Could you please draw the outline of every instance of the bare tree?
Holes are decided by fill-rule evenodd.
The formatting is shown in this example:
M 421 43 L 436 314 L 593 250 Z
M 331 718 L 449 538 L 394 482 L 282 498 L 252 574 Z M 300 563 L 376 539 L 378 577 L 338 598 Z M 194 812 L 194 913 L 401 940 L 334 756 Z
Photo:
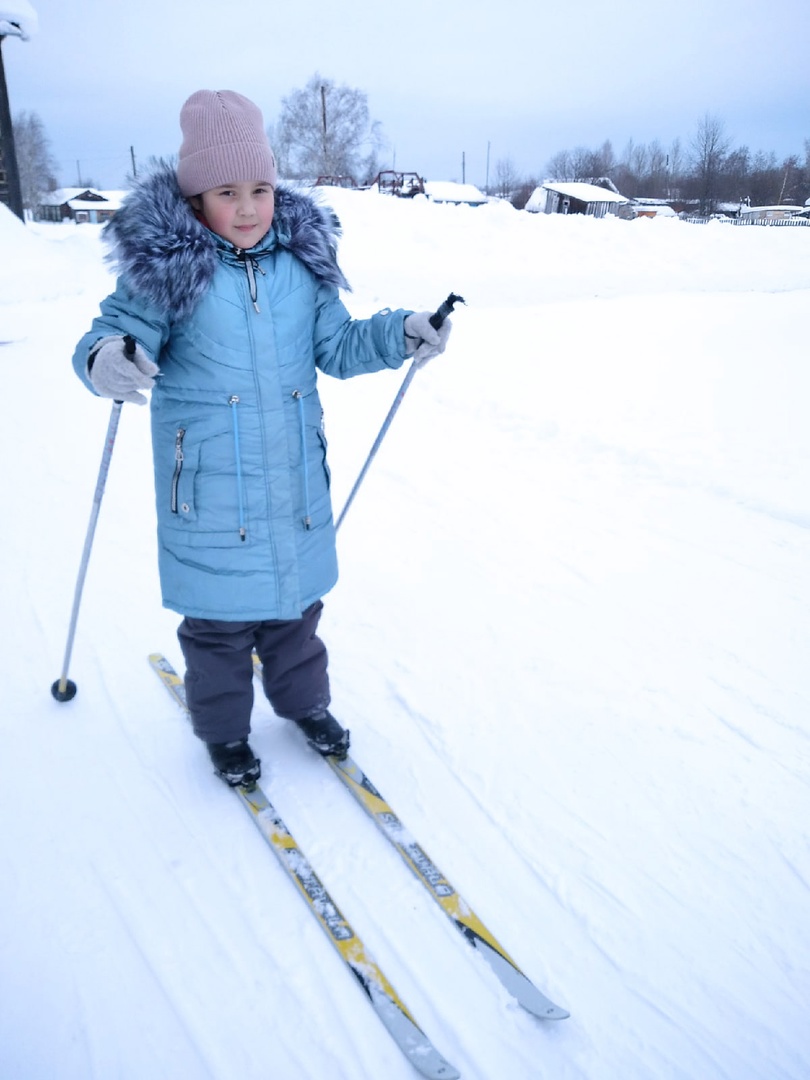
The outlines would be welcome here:
M 612 177 L 616 169 L 617 161 L 611 140 L 606 140 L 599 149 L 593 156 L 593 171 L 589 174 L 593 177 Z
M 541 185 L 542 181 L 535 176 L 530 176 L 518 181 L 517 187 L 513 191 L 510 201 L 513 207 L 520 210 L 524 209 L 535 190 Z
M 797 201 L 805 204 L 810 198 L 810 139 L 804 139 L 804 159 L 800 161 L 800 179 L 797 192 Z
M 658 140 L 653 140 L 647 147 L 647 169 L 644 178 L 644 183 L 650 197 L 659 198 L 664 196 L 667 184 L 667 154 Z
M 496 182 L 493 191 L 493 193 L 503 198 L 511 198 L 516 189 L 520 183 L 520 179 L 511 157 L 497 160 L 495 168 L 495 178 Z
M 802 174 L 800 162 L 798 155 L 792 155 L 784 159 L 780 170 L 782 177 L 777 203 L 785 203 L 794 204 L 800 200 Z
M 750 195 L 751 177 L 752 172 L 750 151 L 746 145 L 730 151 L 726 156 L 723 166 L 722 193 L 730 201 L 737 201 L 741 203 Z
M 686 164 L 684 152 L 680 138 L 675 137 L 671 145 L 668 154 L 666 188 L 664 194 L 665 198 L 676 198 L 680 196 L 684 172 Z
M 573 173 L 572 179 L 580 179 L 593 176 L 594 174 L 593 169 L 596 155 L 590 150 L 584 147 L 576 147 L 571 153 L 571 166 Z
M 50 150 L 50 144 L 40 118 L 36 113 L 23 111 L 16 115 L 13 126 L 22 200 L 24 208 L 33 212 L 40 204 L 45 193 L 56 189 L 57 185 L 55 177 L 57 167 Z
M 724 164 L 730 148 L 730 139 L 725 135 L 723 120 L 706 113 L 699 123 L 697 131 L 692 141 L 692 154 L 693 176 L 701 215 L 708 216 L 715 212 L 720 198 L 721 178 Z
M 549 178 L 560 181 L 574 179 L 574 173 L 571 155 L 570 151 L 565 150 L 558 153 L 552 158 L 548 162 L 546 166 L 546 172 Z
M 314 177 L 320 175 L 366 177 L 376 163 L 376 155 L 383 142 L 379 124 L 370 120 L 366 94 L 359 90 L 335 83 L 315 73 L 304 87 L 283 98 L 280 118 L 274 130 L 275 146 L 282 175 L 301 177 Z
M 749 172 L 747 177 L 746 196 L 751 205 L 758 206 L 774 203 L 774 194 L 775 178 L 778 172 L 778 165 L 776 156 L 773 152 L 767 153 L 760 151 L 753 156 L 750 162 Z

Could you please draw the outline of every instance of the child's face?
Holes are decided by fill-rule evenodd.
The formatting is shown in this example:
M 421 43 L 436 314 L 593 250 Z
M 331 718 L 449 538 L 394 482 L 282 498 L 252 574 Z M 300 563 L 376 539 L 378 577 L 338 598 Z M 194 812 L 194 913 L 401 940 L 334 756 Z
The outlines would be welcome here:
M 270 184 L 262 181 L 251 181 L 223 185 L 191 198 L 190 202 L 194 208 L 201 212 L 210 228 L 221 237 L 241 249 L 251 248 L 263 238 L 271 226 L 274 212 L 274 192 Z

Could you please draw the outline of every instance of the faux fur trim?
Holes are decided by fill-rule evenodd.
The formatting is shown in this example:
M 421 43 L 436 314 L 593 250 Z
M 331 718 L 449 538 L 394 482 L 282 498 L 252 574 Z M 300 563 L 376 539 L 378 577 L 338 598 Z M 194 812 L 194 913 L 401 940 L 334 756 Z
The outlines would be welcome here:
M 154 171 L 138 182 L 102 233 L 112 247 L 106 259 L 114 264 L 132 292 L 177 319 L 187 318 L 210 286 L 220 255 L 234 250 L 199 222 L 179 189 L 174 168 L 166 162 L 160 162 Z M 337 217 L 328 207 L 320 205 L 311 197 L 280 186 L 277 191 L 272 232 L 254 250 L 259 258 L 277 246 L 288 250 L 303 262 L 319 281 L 348 291 L 350 287 L 338 265 L 336 250 L 341 230 Z

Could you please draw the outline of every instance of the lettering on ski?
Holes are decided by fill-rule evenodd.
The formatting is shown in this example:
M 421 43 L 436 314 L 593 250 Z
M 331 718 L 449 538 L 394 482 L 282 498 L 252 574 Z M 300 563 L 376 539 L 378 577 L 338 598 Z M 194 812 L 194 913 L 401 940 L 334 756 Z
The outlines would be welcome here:
M 325 759 L 357 801 L 369 815 L 457 928 L 485 959 L 503 984 L 526 1010 L 543 1019 L 557 1020 L 567 1018 L 570 1014 L 555 1004 L 537 989 L 449 882 L 423 849 L 416 842 L 391 807 L 351 757 L 340 760 L 332 756 Z
M 539 1018 L 547 1020 L 563 1020 L 571 1014 L 550 1000 L 531 982 L 413 837 L 391 807 L 357 764 L 348 756 L 342 760 L 330 755 L 325 760 L 370 817 L 464 937 L 485 959 L 499 980 L 523 1008 Z M 254 652 L 254 674 L 261 676 L 261 661 Z
M 429 1080 L 458 1080 L 460 1073 L 439 1054 L 333 900 L 294 838 L 260 786 L 256 785 L 250 790 L 240 786 L 233 789 L 290 878 L 296 886 L 342 959 L 366 995 L 380 1019 L 415 1069 Z M 187 712 L 186 694 L 183 680 L 164 656 L 155 653 L 149 655 L 149 662 L 175 701 Z

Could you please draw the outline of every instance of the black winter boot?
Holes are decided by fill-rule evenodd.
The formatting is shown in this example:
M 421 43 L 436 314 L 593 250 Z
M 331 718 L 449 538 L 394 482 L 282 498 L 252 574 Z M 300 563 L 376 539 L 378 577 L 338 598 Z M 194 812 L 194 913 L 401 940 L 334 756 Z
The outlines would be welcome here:
M 307 739 L 310 746 L 323 756 L 335 756 L 341 761 L 347 756 L 350 743 L 350 732 L 342 727 L 334 717 L 326 710 L 321 710 L 308 717 L 294 721 Z
M 215 769 L 216 774 L 232 787 L 241 786 L 251 790 L 261 776 L 261 764 L 254 754 L 246 738 L 226 743 L 208 743 L 207 748 Z

